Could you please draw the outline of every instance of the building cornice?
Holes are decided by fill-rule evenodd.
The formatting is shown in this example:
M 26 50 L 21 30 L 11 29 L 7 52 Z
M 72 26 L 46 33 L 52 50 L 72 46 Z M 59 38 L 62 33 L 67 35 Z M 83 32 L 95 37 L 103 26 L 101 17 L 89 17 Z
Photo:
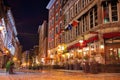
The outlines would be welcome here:
M 50 0 L 50 1 L 46 7 L 46 9 L 50 9 L 54 3 L 56 1 L 54 0 Z

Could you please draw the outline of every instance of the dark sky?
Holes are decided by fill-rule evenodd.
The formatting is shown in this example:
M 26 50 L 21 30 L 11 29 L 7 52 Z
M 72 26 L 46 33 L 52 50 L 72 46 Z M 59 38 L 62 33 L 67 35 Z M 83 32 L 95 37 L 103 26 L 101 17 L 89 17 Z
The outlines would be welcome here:
M 42 24 L 43 20 L 48 20 L 48 10 L 46 8 L 47 5 L 50 0 L 6 0 L 5 3 L 10 6 L 13 14 L 13 16 L 15 20 L 16 27 L 18 32 L 18 37 L 20 42 L 23 47 L 23 52 L 24 50 L 28 50 L 32 48 L 33 48 L 34 45 L 38 45 L 38 26 Z

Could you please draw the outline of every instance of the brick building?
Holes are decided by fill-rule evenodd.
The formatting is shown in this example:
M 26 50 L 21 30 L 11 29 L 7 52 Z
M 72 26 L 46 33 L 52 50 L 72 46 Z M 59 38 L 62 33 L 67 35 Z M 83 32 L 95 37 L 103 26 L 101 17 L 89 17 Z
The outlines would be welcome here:
M 104 64 L 116 63 L 119 62 L 120 58 L 119 49 L 120 49 L 119 45 L 120 41 L 119 37 L 119 31 L 120 21 L 119 23 L 120 11 L 119 7 L 120 5 L 119 0 L 111 1 L 113 0 L 78 0 L 72 1 L 74 0 L 70 0 L 66 2 L 66 3 L 63 7 L 64 19 L 64 28 L 67 29 L 67 28 L 70 30 L 65 31 L 65 43 L 67 46 L 70 54 L 72 54 L 74 59 L 75 58 L 78 57 L 84 59 L 85 57 L 89 57 L 89 58 L 93 57 L 93 54 L 95 54 L 95 58 L 97 62 Z M 72 28 L 69 28 L 70 27 Z
M 61 8 L 62 4 L 62 0 L 50 0 L 50 1 L 47 6 L 46 8 L 49 9 L 49 18 L 48 22 L 49 20 L 48 33 L 48 57 L 49 59 L 53 59 L 53 56 L 55 59 L 54 55 L 55 56 L 57 52 L 57 49 L 58 45 L 62 44 L 63 42 L 63 37 L 61 37 L 65 34 L 62 33 L 62 22 L 63 24 L 62 20 L 63 16 L 62 15 L 62 9 Z M 50 60 L 50 63 L 54 64 L 54 60 Z

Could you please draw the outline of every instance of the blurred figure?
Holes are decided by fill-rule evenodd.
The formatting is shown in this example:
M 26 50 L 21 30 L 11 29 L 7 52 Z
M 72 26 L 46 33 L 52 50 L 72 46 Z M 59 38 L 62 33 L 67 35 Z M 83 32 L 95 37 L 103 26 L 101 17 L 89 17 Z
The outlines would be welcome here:
M 14 63 L 10 58 L 6 65 L 6 72 L 10 73 L 8 74 L 13 74 L 14 72 L 13 73 Z
M 43 62 L 40 62 L 40 69 L 42 72 L 43 68 Z

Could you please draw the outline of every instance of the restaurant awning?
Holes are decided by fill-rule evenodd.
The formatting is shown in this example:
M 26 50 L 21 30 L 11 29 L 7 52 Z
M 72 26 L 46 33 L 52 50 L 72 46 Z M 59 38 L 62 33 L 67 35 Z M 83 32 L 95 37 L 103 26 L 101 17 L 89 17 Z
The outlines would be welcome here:
M 97 34 L 96 36 L 90 37 L 87 41 L 86 39 L 86 43 L 88 43 L 96 41 L 99 39 Z
M 87 46 L 86 40 L 84 40 L 83 43 L 80 43 L 78 42 L 68 47 L 67 50 L 75 49 L 76 48 L 80 48 L 80 49 L 86 46 Z
M 120 32 L 113 32 L 109 33 L 105 33 L 103 34 L 103 38 L 106 39 L 117 37 L 120 37 Z
M 98 35 L 91 37 L 87 40 L 84 40 L 83 43 L 78 42 L 72 45 L 67 48 L 69 50 L 76 48 L 78 48 L 82 49 L 82 48 L 87 46 L 87 43 L 93 42 L 98 40 L 98 38 L 99 40 Z

